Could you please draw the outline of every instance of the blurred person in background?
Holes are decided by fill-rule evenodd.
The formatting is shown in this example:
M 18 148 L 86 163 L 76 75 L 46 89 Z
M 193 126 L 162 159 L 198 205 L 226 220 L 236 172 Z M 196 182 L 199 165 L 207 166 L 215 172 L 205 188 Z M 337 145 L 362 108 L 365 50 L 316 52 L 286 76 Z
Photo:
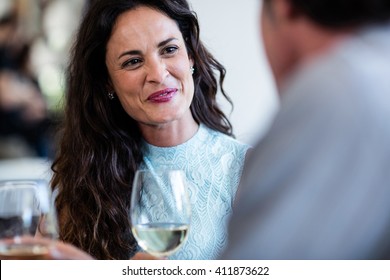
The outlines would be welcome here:
M 8 138 L 21 140 L 27 148 L 25 152 L 11 154 L 12 146 L 18 144 L 13 141 L 6 147 L 0 147 L 0 157 L 29 156 L 50 157 L 52 148 L 49 131 L 50 127 L 50 120 L 48 115 L 47 104 L 39 88 L 38 84 L 28 68 L 30 51 L 30 42 L 23 35 L 23 31 L 18 24 L 18 14 L 15 7 L 11 6 L 9 10 L 0 17 L 0 138 L 3 140 Z
M 229 245 L 222 258 L 227 259 L 390 259 L 390 0 L 264 0 L 262 5 L 261 24 L 265 48 L 281 97 L 280 110 L 267 135 L 258 144 L 251 155 L 242 177 L 242 183 L 229 229 Z

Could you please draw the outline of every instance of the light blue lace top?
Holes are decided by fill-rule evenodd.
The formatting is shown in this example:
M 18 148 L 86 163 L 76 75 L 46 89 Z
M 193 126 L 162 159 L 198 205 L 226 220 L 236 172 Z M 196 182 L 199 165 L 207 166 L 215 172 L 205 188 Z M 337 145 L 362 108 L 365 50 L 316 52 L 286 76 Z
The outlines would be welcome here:
M 242 171 L 246 152 L 249 146 L 241 143 L 230 137 L 210 129 L 204 125 L 200 125 L 198 132 L 189 141 L 174 147 L 158 147 L 145 143 L 145 160 L 150 162 L 154 168 L 161 168 L 168 165 L 185 171 L 189 184 L 189 194 L 192 206 L 191 215 L 191 222 L 187 242 L 169 259 L 178 259 L 199 260 L 216 259 L 223 250 L 227 242 L 227 223 L 232 210 L 233 202 Z M 148 168 L 145 163 L 140 168 Z

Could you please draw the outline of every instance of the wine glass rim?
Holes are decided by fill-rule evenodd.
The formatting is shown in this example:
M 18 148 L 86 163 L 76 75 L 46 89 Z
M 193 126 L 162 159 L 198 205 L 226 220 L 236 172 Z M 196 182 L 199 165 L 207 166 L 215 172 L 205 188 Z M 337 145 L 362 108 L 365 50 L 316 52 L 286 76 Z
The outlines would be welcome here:
M 39 179 L 35 180 L 31 179 L 14 179 L 12 180 L 0 180 L 0 190 L 4 190 L 3 191 L 11 189 L 26 189 L 33 188 L 34 190 L 41 191 L 46 185 L 47 187 L 47 182 L 44 180 Z
M 9 180 L 0 180 L 0 187 L 4 186 L 13 185 L 11 186 L 20 185 L 38 185 L 47 184 L 47 182 L 45 180 L 41 179 L 13 179 Z
M 34 197 L 40 201 L 40 206 L 43 213 L 49 212 L 49 210 L 51 207 L 51 199 L 50 190 L 48 184 L 46 180 L 38 179 L 15 179 L 11 180 L 0 180 L 0 193 L 16 190 L 14 191 L 29 191 L 29 190 L 34 192 Z

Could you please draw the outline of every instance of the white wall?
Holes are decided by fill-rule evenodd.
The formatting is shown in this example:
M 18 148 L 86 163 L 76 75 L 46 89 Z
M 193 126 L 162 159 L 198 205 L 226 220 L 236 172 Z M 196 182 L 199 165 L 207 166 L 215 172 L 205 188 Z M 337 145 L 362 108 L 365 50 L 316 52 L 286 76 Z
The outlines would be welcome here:
M 239 140 L 252 144 L 264 134 L 277 109 L 278 102 L 274 84 L 262 47 L 260 36 L 259 17 L 260 0 L 189 0 L 199 19 L 201 38 L 206 45 L 215 56 L 227 68 L 227 74 L 225 80 L 225 90 L 232 99 L 234 106 L 234 111 L 230 114 L 230 108 L 223 104 L 224 110 L 228 115 L 233 125 L 234 133 Z

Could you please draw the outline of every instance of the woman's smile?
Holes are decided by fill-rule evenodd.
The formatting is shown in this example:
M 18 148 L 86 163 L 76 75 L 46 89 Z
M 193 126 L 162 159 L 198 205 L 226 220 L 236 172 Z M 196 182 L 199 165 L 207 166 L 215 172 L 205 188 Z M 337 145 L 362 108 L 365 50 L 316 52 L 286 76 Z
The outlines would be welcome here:
M 171 101 L 176 95 L 178 91 L 178 89 L 176 88 L 168 88 L 152 93 L 146 100 L 154 103 L 163 103 Z

